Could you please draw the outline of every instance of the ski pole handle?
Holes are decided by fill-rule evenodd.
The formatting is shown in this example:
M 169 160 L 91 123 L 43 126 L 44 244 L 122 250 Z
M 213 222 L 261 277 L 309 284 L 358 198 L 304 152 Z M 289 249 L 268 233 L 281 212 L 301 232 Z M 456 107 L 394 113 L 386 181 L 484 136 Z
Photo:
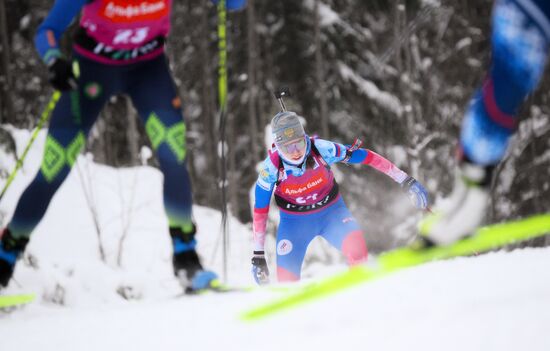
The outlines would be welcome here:
M 3 197 L 14 179 L 18 171 L 22 166 L 27 154 L 35 140 L 39 132 L 43 126 L 50 117 L 52 112 L 56 105 L 61 95 L 61 92 L 56 90 L 53 94 L 45 109 L 42 114 L 40 119 L 31 136 L 31 138 L 25 148 L 22 155 L 17 161 L 15 169 L 11 173 L 8 178 L 5 185 L 0 193 L 0 202 Z

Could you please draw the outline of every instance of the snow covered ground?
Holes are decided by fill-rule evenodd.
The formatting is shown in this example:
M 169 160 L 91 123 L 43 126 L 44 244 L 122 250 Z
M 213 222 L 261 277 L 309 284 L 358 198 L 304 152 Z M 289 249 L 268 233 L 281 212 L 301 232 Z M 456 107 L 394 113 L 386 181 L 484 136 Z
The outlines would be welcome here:
M 99 301 L 76 306 L 59 307 L 46 303 L 36 303 L 0 319 L 0 343 L 2 350 L 183 350 L 282 350 L 351 350 L 355 349 L 390 350 L 550 350 L 550 298 L 550 249 L 530 249 L 508 253 L 499 253 L 430 264 L 405 271 L 372 283 L 363 285 L 334 296 L 252 323 L 241 322 L 238 317 L 243 311 L 280 295 L 274 292 L 260 291 L 174 298 L 167 296 L 131 302 L 115 301 Z M 155 284 L 151 281 L 142 284 Z
M 95 164 L 82 155 L 76 168 L 53 200 L 46 217 L 34 233 L 24 262 L 18 265 L 14 280 L 5 292 L 35 292 L 38 300 L 21 310 L 0 316 L 0 350 L 34 351 L 87 350 L 283 350 L 466 350 L 550 350 L 550 249 L 527 249 L 433 263 L 396 273 L 390 276 L 255 322 L 244 322 L 238 318 L 243 312 L 264 302 L 284 296 L 284 292 L 259 289 L 253 291 L 178 297 L 179 288 L 171 273 L 170 246 L 161 200 L 162 175 L 155 169 L 144 167 L 117 170 Z M 250 269 L 251 235 L 249 227 L 231 219 L 228 283 L 245 287 L 251 284 Z M 199 251 L 206 265 L 221 273 L 220 213 L 207 208 L 194 207 L 199 229 Z M 29 161 L 2 202 L 1 209 L 10 215 L 14 202 L 39 165 L 41 139 L 29 155 Z M 325 267 L 317 264 L 312 274 L 320 278 L 344 267 Z M 97 210 L 96 219 L 101 235 L 97 234 L 90 205 Z M 28 134 L 22 133 L 17 143 L 23 143 Z M 10 163 L 9 157 L 1 156 L 0 161 Z

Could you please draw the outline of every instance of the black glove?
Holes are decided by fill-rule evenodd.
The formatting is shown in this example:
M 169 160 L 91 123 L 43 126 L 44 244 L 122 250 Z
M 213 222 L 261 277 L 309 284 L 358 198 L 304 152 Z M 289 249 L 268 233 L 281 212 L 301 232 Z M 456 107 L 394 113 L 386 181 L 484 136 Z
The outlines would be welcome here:
M 77 83 L 75 75 L 74 75 L 71 62 L 63 58 L 56 58 L 49 64 L 48 69 L 48 79 L 51 85 L 57 90 L 62 91 L 73 90 L 77 88 Z
M 254 255 L 252 259 L 252 266 L 253 264 L 252 272 L 255 280 L 257 284 L 262 285 L 269 283 L 269 272 L 267 264 L 265 257 L 264 251 L 254 251 Z

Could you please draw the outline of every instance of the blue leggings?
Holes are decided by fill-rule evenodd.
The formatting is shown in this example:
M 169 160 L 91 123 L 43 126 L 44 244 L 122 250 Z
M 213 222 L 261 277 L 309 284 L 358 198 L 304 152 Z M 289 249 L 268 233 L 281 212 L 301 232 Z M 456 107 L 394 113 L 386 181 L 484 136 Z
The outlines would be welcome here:
M 302 265 L 308 245 L 316 236 L 320 236 L 327 240 L 331 245 L 342 252 L 347 258 L 349 264 L 359 263 L 367 259 L 367 250 L 362 231 L 353 216 L 349 211 L 341 197 L 332 204 L 318 212 L 301 214 L 293 214 L 280 211 L 280 223 L 277 234 L 277 272 L 279 281 L 290 281 L 299 279 Z
M 78 90 L 63 93 L 52 113 L 41 168 L 18 202 L 14 215 L 8 226 L 15 237 L 29 237 L 44 215 L 53 196 L 68 175 L 79 153 L 85 145 L 87 136 L 105 103 L 115 94 L 128 94 L 137 110 L 157 155 L 164 178 L 164 205 L 171 226 L 185 227 L 191 225 L 191 211 L 192 201 L 190 180 L 185 164 L 185 127 L 179 99 L 164 55 L 145 61 L 126 65 L 114 66 L 102 64 L 75 54 L 75 61 L 79 64 Z

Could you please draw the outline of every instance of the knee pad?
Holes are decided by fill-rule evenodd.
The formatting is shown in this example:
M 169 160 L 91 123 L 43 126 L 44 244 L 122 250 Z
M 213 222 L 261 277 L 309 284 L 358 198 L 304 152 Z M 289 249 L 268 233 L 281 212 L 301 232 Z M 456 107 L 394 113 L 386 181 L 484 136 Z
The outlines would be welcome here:
M 361 263 L 366 261 L 368 256 L 368 252 L 367 247 L 362 231 L 354 231 L 347 235 L 342 244 L 342 251 L 347 259 L 349 265 L 353 265 Z
M 286 269 L 282 267 L 278 266 L 277 269 L 277 278 L 278 282 L 293 282 L 298 281 L 300 280 L 300 276 L 294 273 L 293 273 Z

